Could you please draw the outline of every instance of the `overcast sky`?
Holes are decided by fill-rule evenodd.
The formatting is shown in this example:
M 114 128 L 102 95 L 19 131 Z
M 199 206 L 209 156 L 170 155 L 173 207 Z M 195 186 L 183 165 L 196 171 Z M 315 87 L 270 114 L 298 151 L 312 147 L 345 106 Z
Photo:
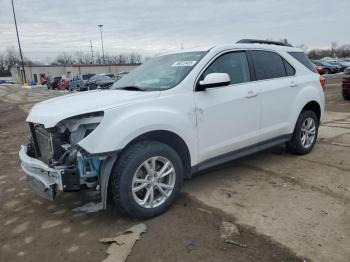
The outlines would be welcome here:
M 89 52 L 89 40 L 93 43 L 94 51 L 100 51 L 100 40 L 97 24 L 103 24 L 104 44 L 106 53 L 115 53 L 136 51 L 147 55 L 181 48 L 182 42 L 185 48 L 216 45 L 222 43 L 232 43 L 242 38 L 280 39 L 286 38 L 295 45 L 304 44 L 310 48 L 330 46 L 332 41 L 337 41 L 339 45 L 350 43 L 349 25 L 350 21 L 350 0 L 216 0 L 126 0 L 122 1 L 114 0 L 102 0 L 98 1 L 86 0 L 14 0 L 15 4 L 18 26 L 24 55 L 32 59 L 44 59 L 49 56 L 54 56 L 60 52 L 82 51 Z M 0 0 L 0 52 L 4 51 L 8 46 L 17 46 L 16 37 L 11 8 L 11 0 Z

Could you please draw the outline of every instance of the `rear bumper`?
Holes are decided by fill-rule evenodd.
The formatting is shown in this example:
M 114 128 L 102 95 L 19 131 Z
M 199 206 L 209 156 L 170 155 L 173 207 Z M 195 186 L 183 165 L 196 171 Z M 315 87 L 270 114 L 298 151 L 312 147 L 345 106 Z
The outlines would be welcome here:
M 21 161 L 21 166 L 25 174 L 26 172 L 28 185 L 31 190 L 42 197 L 47 198 L 45 199 L 53 200 L 58 192 L 63 190 L 62 185 L 62 177 L 63 169 L 50 168 L 47 164 L 37 159 L 28 156 L 27 151 L 27 147 L 24 145 L 22 145 L 19 153 L 19 157 Z

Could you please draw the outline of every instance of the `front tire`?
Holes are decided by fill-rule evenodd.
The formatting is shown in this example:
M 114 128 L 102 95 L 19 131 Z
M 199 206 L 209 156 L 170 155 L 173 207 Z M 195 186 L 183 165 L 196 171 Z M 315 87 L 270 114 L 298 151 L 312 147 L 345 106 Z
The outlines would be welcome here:
M 113 168 L 110 179 L 109 188 L 113 202 L 131 216 L 140 219 L 147 219 L 158 215 L 166 211 L 173 203 L 180 192 L 183 181 L 183 165 L 181 159 L 174 149 L 167 145 L 156 141 L 144 141 L 131 145 L 122 152 Z
M 286 146 L 289 152 L 298 155 L 302 155 L 307 154 L 312 151 L 317 139 L 319 125 L 319 121 L 316 115 L 313 111 L 309 110 L 303 110 L 300 115 L 295 126 L 291 141 L 287 142 Z

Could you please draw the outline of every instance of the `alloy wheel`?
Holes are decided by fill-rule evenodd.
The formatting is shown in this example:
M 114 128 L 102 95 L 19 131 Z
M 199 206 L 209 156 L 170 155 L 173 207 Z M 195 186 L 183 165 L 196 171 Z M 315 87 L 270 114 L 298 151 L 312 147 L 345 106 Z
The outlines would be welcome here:
M 314 142 L 316 135 L 316 124 L 314 119 L 310 117 L 306 118 L 302 125 L 301 130 L 300 137 L 302 146 L 305 148 L 308 148 L 312 146 Z
M 175 186 L 176 174 L 175 169 L 171 161 L 164 157 L 159 156 L 155 156 L 148 159 L 141 164 L 138 168 L 134 174 L 132 184 L 132 191 L 133 197 L 137 204 L 145 208 L 153 208 L 157 207 L 161 205 L 169 198 L 173 191 Z

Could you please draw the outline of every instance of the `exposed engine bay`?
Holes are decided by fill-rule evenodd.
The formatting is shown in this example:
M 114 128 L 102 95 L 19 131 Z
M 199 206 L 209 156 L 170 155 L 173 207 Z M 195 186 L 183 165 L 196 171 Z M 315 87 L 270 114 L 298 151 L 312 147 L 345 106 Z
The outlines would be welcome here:
M 63 120 L 54 127 L 46 129 L 41 124 L 29 123 L 31 134 L 31 138 L 27 148 L 27 152 L 28 156 L 39 160 L 46 164 L 50 168 L 60 171 L 61 187 L 63 191 L 75 191 L 79 190 L 83 187 L 88 188 L 96 188 L 99 184 L 99 174 L 101 162 L 105 156 L 92 156 L 79 146 L 78 143 L 92 132 L 99 124 L 103 117 L 103 112 L 82 115 Z M 57 190 L 54 190 L 53 197 L 55 196 Z

